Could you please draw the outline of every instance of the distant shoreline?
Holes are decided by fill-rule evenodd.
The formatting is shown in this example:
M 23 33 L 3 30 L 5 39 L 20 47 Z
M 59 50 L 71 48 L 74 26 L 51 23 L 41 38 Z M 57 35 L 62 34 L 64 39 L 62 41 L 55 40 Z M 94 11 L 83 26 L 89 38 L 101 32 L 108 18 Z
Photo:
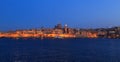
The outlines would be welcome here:
M 120 38 L 120 27 L 105 28 L 91 29 L 83 29 L 69 28 L 67 24 L 63 27 L 61 24 L 57 24 L 54 28 L 44 28 L 36 29 L 24 30 L 20 30 L 5 32 L 0 32 L 0 39 L 1 37 L 5 37 L 8 38 L 6 37 L 11 38 L 32 38 L 30 37 L 35 38 L 116 38 L 114 39 L 119 38 Z
M 0 39 L 42 39 L 40 40 L 49 39 L 64 39 L 62 40 L 67 39 L 120 39 L 120 38 L 40 38 L 30 37 L 18 38 L 5 37 L 1 37 Z

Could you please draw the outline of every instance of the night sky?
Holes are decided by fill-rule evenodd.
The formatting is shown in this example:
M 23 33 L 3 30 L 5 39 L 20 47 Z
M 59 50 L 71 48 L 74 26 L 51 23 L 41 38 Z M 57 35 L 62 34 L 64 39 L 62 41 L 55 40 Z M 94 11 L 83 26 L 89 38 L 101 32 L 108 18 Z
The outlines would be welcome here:
M 19 29 L 39 28 L 43 26 L 46 27 L 53 27 L 58 23 L 64 24 L 68 24 L 68 26 L 78 28 L 90 28 L 107 27 L 116 26 L 120 26 L 120 0 L 0 0 L 0 31 L 14 30 Z

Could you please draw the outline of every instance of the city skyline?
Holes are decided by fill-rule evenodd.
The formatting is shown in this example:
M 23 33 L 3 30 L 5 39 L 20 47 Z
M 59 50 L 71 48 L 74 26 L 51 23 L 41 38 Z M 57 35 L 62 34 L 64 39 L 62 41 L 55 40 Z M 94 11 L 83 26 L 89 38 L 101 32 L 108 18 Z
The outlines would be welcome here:
M 53 0 L 29 0 L 22 0 L 18 1 L 14 0 L 3 0 L 5 1 L 0 1 L 0 9 L 1 7 L 0 14 L 0 31 L 6 31 L 20 29 L 26 29 L 39 28 L 43 26 L 46 27 L 52 27 L 57 24 L 59 23 L 63 24 L 67 24 L 70 26 L 68 27 L 79 28 L 105 28 L 109 27 L 120 26 L 120 17 L 119 19 L 120 13 L 120 5 L 119 3 L 120 1 L 114 0 L 102 0 L 98 1 L 94 0 L 83 0 L 85 1 L 79 0 L 59 0 L 61 1 Z
M 84 29 L 70 28 L 66 23 L 63 27 L 62 24 L 58 24 L 56 25 L 52 28 L 45 28 L 43 27 L 39 29 L 25 29 L 12 31 L 4 32 L 0 32 L 0 38 L 120 38 L 120 27 L 105 28 L 90 29 Z
M 90 30 L 93 29 L 93 30 L 98 29 L 108 29 L 118 27 L 120 27 L 120 26 L 115 26 L 103 27 L 95 27 L 97 28 L 93 27 L 89 27 L 85 28 L 81 27 L 82 28 L 75 26 L 77 27 L 73 27 L 69 26 L 71 25 L 58 23 L 53 26 L 43 26 L 35 27 L 23 28 L 19 28 L 7 30 L 0 30 L 0 32 L 7 32 L 12 31 L 25 30 L 33 30 L 46 29 L 55 29 L 57 27 L 55 26 L 61 25 L 61 29 L 65 27 L 66 25 L 68 28 L 77 29 Z

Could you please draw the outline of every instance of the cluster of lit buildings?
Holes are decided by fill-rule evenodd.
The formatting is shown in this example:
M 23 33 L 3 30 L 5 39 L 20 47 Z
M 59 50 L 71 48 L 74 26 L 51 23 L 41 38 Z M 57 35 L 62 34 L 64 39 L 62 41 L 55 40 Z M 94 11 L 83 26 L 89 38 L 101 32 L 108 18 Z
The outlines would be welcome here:
M 120 27 L 106 28 L 91 29 L 80 29 L 70 28 L 66 25 L 68 24 L 64 25 L 64 28 L 61 24 L 57 24 L 54 28 L 46 28 L 34 29 L 24 30 L 20 30 L 5 32 L 0 32 L 0 37 L 4 37 L 15 38 L 120 38 Z

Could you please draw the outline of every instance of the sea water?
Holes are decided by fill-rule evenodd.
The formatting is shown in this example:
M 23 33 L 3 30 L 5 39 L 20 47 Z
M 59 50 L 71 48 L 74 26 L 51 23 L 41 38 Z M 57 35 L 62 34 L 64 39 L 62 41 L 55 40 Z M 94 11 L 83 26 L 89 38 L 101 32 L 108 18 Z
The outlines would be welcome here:
M 120 39 L 76 39 L 78 38 L 70 39 L 15 39 L 5 38 L 1 38 L 0 41 L 0 62 L 120 62 Z

